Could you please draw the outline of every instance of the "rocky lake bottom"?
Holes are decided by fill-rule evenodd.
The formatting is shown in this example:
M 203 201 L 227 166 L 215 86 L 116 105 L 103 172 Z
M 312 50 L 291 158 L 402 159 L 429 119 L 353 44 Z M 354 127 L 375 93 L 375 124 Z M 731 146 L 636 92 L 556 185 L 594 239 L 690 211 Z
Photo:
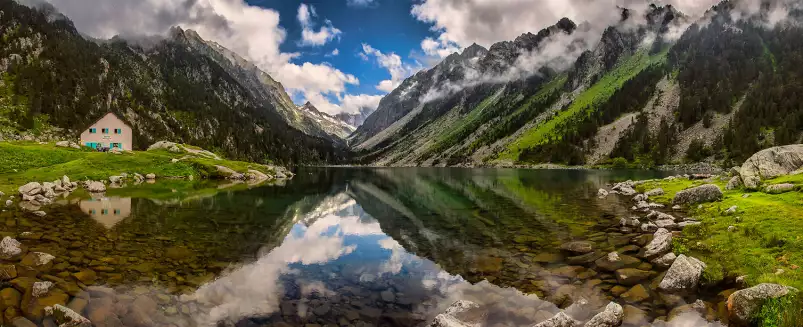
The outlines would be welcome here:
M 37 325 L 56 325 L 45 313 L 45 307 L 61 304 L 88 318 L 94 326 L 423 326 L 459 299 L 478 303 L 486 310 L 489 326 L 528 326 L 549 319 L 562 310 L 591 317 L 612 300 L 624 306 L 626 326 L 640 326 L 661 319 L 687 314 L 704 324 L 721 318 L 729 291 L 679 295 L 664 294 L 657 289 L 668 268 L 644 257 L 653 235 L 622 227 L 620 219 L 630 216 L 631 197 L 597 197 L 597 190 L 615 180 L 664 177 L 666 172 L 481 169 L 304 169 L 286 184 L 197 193 L 206 195 L 148 198 L 147 186 L 126 188 L 100 196 L 74 195 L 42 209 L 48 213 L 42 217 L 12 208 L 0 213 L 0 235 L 19 242 L 22 252 L 2 259 L 0 305 L 6 325 L 20 315 Z

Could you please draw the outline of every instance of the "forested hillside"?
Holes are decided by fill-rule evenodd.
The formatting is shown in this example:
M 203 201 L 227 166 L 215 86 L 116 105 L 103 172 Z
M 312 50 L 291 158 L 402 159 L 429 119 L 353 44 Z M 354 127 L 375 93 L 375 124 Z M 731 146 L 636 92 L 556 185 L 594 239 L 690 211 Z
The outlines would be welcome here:
M 803 72 L 803 30 L 800 12 L 779 3 L 762 7 L 759 12 L 745 13 L 738 1 L 722 1 L 696 22 L 671 7 L 652 6 L 645 12 L 623 9 L 621 22 L 605 30 L 597 44 L 580 55 L 567 70 L 549 70 L 555 66 L 529 67 L 540 72 L 532 77 L 504 83 L 490 81 L 464 89 L 444 99 L 418 104 L 408 99 L 400 116 L 369 117 L 362 130 L 370 130 L 370 124 L 379 118 L 383 123 L 369 137 L 358 138 L 356 148 L 361 162 L 380 165 L 433 165 L 502 166 L 522 164 L 557 163 L 574 165 L 612 163 L 617 157 L 641 166 L 703 161 L 725 164 L 740 162 L 764 147 L 802 142 L 803 118 L 800 77 Z M 420 85 L 422 73 L 418 73 L 383 100 L 375 115 L 389 111 L 386 104 L 408 89 Z M 440 70 L 455 59 L 451 56 L 429 72 Z M 536 51 L 553 40 L 546 38 L 534 47 Z M 781 18 L 779 12 L 788 14 Z
M 259 162 L 298 163 L 335 162 L 344 159 L 344 151 L 333 145 L 331 139 L 308 135 L 289 125 L 278 112 L 283 103 L 257 97 L 213 58 L 193 48 L 190 40 L 178 29 L 168 38 L 143 47 L 118 39 L 101 42 L 89 41 L 80 35 L 69 20 L 47 7 L 33 9 L 9 0 L 1 0 L 0 5 L 0 70 L 2 77 L 0 88 L 0 134 L 5 138 L 74 138 L 89 124 L 109 111 L 116 113 L 130 124 L 135 132 L 135 146 L 141 149 L 158 140 L 179 141 L 218 151 L 232 158 Z

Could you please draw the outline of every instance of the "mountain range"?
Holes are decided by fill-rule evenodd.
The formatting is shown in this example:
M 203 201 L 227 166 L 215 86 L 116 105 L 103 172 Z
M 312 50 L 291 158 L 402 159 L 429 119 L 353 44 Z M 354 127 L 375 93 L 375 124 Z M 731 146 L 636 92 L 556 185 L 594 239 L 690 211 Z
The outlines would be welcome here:
M 803 110 L 799 105 L 798 83 L 792 83 L 802 72 L 799 63 L 803 40 L 799 10 L 782 2 L 765 4 L 758 12 L 745 13 L 746 1 L 724 1 L 707 12 L 700 20 L 693 20 L 670 6 L 651 5 L 642 11 L 621 8 L 621 20 L 593 39 L 594 28 L 565 19 L 535 34 L 526 33 L 511 41 L 496 43 L 487 50 L 475 44 L 448 57 L 433 68 L 413 75 L 380 101 L 379 107 L 349 139 L 358 163 L 385 166 L 505 166 L 556 163 L 575 165 L 612 163 L 619 158 L 642 166 L 701 161 L 724 163 L 740 162 L 756 151 L 769 146 L 802 142 Z M 561 50 L 558 56 L 550 56 L 557 46 Z
M 380 100 L 378 109 L 330 115 L 307 103 L 297 107 L 278 81 L 241 56 L 188 30 L 173 28 L 167 37 L 138 42 L 128 39 L 92 40 L 80 35 L 71 22 L 48 6 L 30 8 L 9 0 L 0 0 L 2 41 L 0 45 L 0 138 L 54 139 L 73 136 L 108 111 L 115 112 L 136 129 L 135 146 L 141 148 L 162 139 L 199 145 L 238 159 L 292 164 L 347 163 L 387 166 L 506 166 L 557 163 L 574 165 L 630 162 L 642 166 L 701 161 L 727 163 L 740 161 L 763 147 L 802 142 L 803 112 L 800 78 L 803 74 L 803 28 L 800 9 L 785 2 L 771 2 L 754 11 L 745 11 L 747 0 L 723 1 L 695 20 L 669 6 L 650 5 L 640 10 L 617 8 L 617 23 L 603 28 L 565 18 L 540 31 L 484 47 L 475 44 L 450 55 L 431 68 L 417 72 Z

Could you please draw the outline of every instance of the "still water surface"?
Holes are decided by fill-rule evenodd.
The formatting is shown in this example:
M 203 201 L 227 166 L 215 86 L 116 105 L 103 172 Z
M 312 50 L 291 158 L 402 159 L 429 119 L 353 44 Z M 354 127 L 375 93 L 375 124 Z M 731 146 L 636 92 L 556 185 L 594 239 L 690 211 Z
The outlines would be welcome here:
M 489 321 L 502 326 L 528 325 L 548 318 L 572 302 L 564 290 L 587 290 L 586 298 L 607 301 L 612 275 L 570 265 L 558 246 L 573 239 L 595 239 L 612 250 L 625 244 L 616 239 L 628 236 L 605 231 L 627 213 L 627 199 L 597 199 L 596 191 L 611 181 L 662 177 L 662 172 L 620 171 L 407 168 L 383 169 L 341 168 L 323 169 L 303 168 L 286 184 L 216 190 L 166 190 L 163 182 L 110 191 L 105 197 L 66 199 L 45 218 L 3 212 L 6 233 L 12 233 L 33 250 L 51 253 L 57 258 L 50 274 L 71 282 L 81 271 L 95 277 L 80 281 L 88 285 L 109 285 L 115 290 L 115 303 L 124 304 L 149 296 L 157 308 L 144 320 L 147 324 L 186 326 L 225 324 L 250 325 L 414 326 L 426 323 L 457 299 L 471 300 L 489 307 Z M 82 313 L 86 315 L 113 315 L 126 325 L 142 325 L 124 308 L 100 313 L 90 304 Z M 660 308 L 648 302 L 639 305 L 643 309 L 660 313 Z

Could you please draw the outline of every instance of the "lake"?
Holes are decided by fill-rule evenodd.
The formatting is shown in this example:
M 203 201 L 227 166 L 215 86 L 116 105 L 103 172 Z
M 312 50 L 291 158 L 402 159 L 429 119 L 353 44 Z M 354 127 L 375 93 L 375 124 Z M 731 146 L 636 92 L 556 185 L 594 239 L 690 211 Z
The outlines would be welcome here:
M 73 305 L 96 324 L 112 326 L 172 325 L 177 326 L 235 325 L 240 326 L 413 326 L 425 324 L 459 298 L 476 302 L 487 308 L 489 326 L 526 326 L 540 322 L 578 301 L 601 307 L 634 284 L 621 285 L 613 273 L 596 266 L 593 262 L 611 251 L 635 254 L 634 234 L 623 234 L 618 227 L 619 218 L 628 216 L 630 198 L 611 196 L 599 200 L 596 190 L 614 181 L 664 177 L 667 172 L 625 171 L 412 168 L 300 168 L 295 178 L 280 185 L 192 185 L 167 181 L 109 190 L 105 196 L 64 198 L 42 218 L 14 211 L 2 212 L 3 234 L 17 238 L 31 250 L 55 255 L 52 265 L 29 274 L 51 281 L 70 296 Z M 667 314 L 664 304 L 648 294 L 647 298 L 627 299 L 651 318 Z M 595 252 L 579 256 L 559 249 L 562 244 L 576 240 L 593 241 Z M 639 283 L 648 286 L 661 272 L 654 271 Z M 636 260 L 639 267 L 651 271 L 649 263 Z M 91 284 L 88 294 L 80 289 Z

